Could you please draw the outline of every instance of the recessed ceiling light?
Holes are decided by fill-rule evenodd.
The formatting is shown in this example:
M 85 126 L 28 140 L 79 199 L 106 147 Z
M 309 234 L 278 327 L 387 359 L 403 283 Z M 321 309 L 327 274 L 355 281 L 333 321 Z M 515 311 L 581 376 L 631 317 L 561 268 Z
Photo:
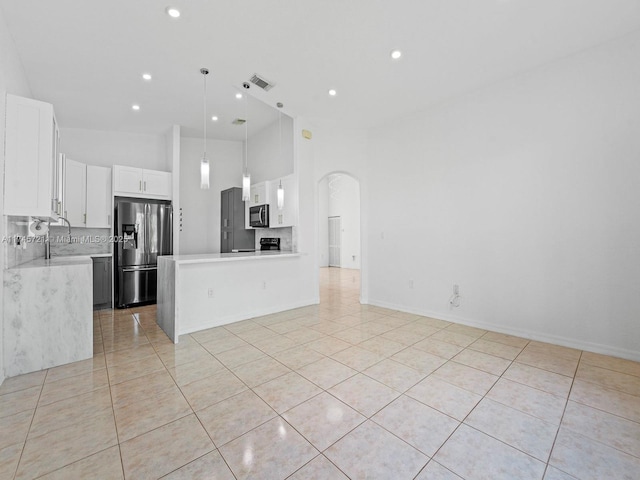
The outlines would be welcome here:
M 212 116 L 211 119 L 213 121 L 218 121 L 218 117 L 216 116 Z
M 392 59 L 396 60 L 401 58 L 402 54 L 402 52 L 401 51 L 396 49 L 396 50 L 391 51 L 390 55 Z
M 150 81 L 152 79 L 152 75 L 148 73 L 144 73 L 143 75 L 142 73 L 142 78 L 146 81 Z
M 241 93 L 236 93 L 235 97 L 236 99 L 240 99 L 244 97 L 243 96 Z
M 180 11 L 175 8 L 171 7 L 167 7 L 166 10 L 166 12 L 170 17 L 175 18 L 181 17 L 180 16 Z
M 330 89 L 328 92 L 329 95 L 331 96 L 335 96 L 337 95 L 337 91 L 334 89 Z
M 137 111 L 141 110 L 140 109 L 140 105 L 136 104 L 133 104 L 132 106 L 132 110 Z

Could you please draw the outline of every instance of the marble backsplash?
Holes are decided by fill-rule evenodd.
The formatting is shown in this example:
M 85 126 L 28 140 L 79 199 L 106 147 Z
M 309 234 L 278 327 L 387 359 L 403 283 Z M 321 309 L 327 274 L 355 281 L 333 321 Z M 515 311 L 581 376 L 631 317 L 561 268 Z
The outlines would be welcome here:
M 111 233 L 110 229 L 106 228 L 71 228 L 71 235 L 69 238 L 68 227 L 55 226 L 50 228 L 51 256 L 76 255 L 90 255 L 104 253 L 110 253 L 112 248 L 112 242 L 109 241 Z
M 6 216 L 5 235 L 3 239 L 5 263 L 5 268 L 11 268 L 45 256 L 45 236 L 35 236 L 29 233 L 30 217 Z M 68 227 L 50 226 L 51 256 L 72 255 L 88 255 L 112 252 L 112 244 L 109 239 L 111 233 L 109 229 L 92 229 L 71 227 L 71 243 L 69 243 Z
M 260 248 L 260 239 L 266 237 L 272 237 L 281 239 L 280 247 L 282 251 L 297 251 L 297 245 L 295 245 L 293 231 L 293 227 L 282 227 L 284 228 L 255 229 L 255 247 L 258 251 Z
M 4 216 L 6 236 L 3 239 L 5 262 L 5 268 L 12 268 L 16 266 L 44 256 L 45 249 L 43 237 L 39 237 L 29 236 L 29 217 Z

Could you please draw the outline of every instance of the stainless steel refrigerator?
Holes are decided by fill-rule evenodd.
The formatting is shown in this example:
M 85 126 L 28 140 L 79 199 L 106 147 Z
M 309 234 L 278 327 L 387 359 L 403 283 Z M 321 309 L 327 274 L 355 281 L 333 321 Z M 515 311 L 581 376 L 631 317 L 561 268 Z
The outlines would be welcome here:
M 157 256 L 172 254 L 172 207 L 170 202 L 158 200 L 144 200 L 120 197 L 116 199 L 114 216 L 116 241 L 114 270 L 116 307 L 121 308 L 138 305 L 155 303 L 157 290 Z

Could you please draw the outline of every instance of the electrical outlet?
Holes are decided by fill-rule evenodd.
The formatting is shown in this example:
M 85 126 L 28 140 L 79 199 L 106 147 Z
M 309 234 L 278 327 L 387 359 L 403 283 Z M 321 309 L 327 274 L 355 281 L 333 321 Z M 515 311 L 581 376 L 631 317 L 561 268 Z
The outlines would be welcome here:
M 453 294 L 455 295 L 459 295 L 459 285 L 455 284 L 453 286 Z
M 214 292 L 213 288 L 209 288 L 208 291 L 208 296 L 209 298 L 213 298 L 214 296 Z
M 265 281 L 263 281 L 263 285 L 262 286 L 263 290 L 266 290 L 267 288 L 267 282 Z

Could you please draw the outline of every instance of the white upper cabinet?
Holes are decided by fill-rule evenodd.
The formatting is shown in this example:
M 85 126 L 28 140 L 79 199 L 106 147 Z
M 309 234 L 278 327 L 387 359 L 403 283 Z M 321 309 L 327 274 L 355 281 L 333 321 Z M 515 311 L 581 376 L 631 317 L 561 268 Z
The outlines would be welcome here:
M 298 195 L 297 180 L 294 174 L 269 182 L 270 191 L 269 195 L 270 201 L 270 228 L 289 227 L 297 225 L 298 221 Z M 277 191 L 280 184 L 282 185 L 284 193 L 284 200 L 282 210 L 278 209 L 277 202 Z
M 143 169 L 143 190 L 145 194 L 156 196 L 160 198 L 171 198 L 171 182 L 172 174 L 167 172 Z
M 86 179 L 87 165 L 65 157 L 64 208 L 64 217 L 68 220 L 72 227 L 84 227 L 86 215 L 86 200 L 87 190 Z
M 58 176 L 59 148 L 59 132 L 52 105 L 31 99 L 7 94 L 6 111 L 5 161 L 4 215 L 31 216 L 56 220 L 60 210 L 60 197 Z
M 64 164 L 64 216 L 70 223 L 74 227 L 101 228 L 109 228 L 111 223 L 112 194 L 111 189 L 111 168 L 89 165 L 66 158 Z
M 111 169 L 106 167 L 87 165 L 86 170 L 86 189 L 87 193 L 86 198 L 86 227 L 91 228 L 109 228 L 111 224 L 112 193 L 111 186 Z
M 251 186 L 250 200 L 245 203 L 246 214 L 245 217 L 245 227 L 250 229 L 249 222 L 249 208 L 253 206 L 269 204 L 269 228 L 291 227 L 297 225 L 298 221 L 298 185 L 296 176 L 292 174 L 287 176 L 272 180 L 255 184 Z M 284 192 L 284 200 L 283 209 L 279 210 L 277 204 L 277 191 L 281 181 Z
M 113 166 L 113 182 L 114 194 L 118 195 L 119 193 L 128 194 L 139 194 L 143 192 L 142 187 L 142 169 L 140 168 L 124 166 Z
M 115 165 L 113 168 L 113 194 L 117 196 L 127 196 L 143 198 L 171 199 L 171 184 L 172 176 L 170 172 L 143 169 L 134 167 L 122 166 Z
M 259 182 L 261 183 L 254 184 L 250 186 L 250 192 L 249 201 L 245 201 L 245 229 L 253 228 L 249 224 L 250 221 L 249 208 L 254 206 L 268 204 L 269 202 L 269 191 L 268 182 Z
M 262 182 L 252 185 L 250 188 L 250 199 L 249 203 L 251 207 L 252 206 L 267 204 L 269 203 L 269 191 L 268 182 Z

